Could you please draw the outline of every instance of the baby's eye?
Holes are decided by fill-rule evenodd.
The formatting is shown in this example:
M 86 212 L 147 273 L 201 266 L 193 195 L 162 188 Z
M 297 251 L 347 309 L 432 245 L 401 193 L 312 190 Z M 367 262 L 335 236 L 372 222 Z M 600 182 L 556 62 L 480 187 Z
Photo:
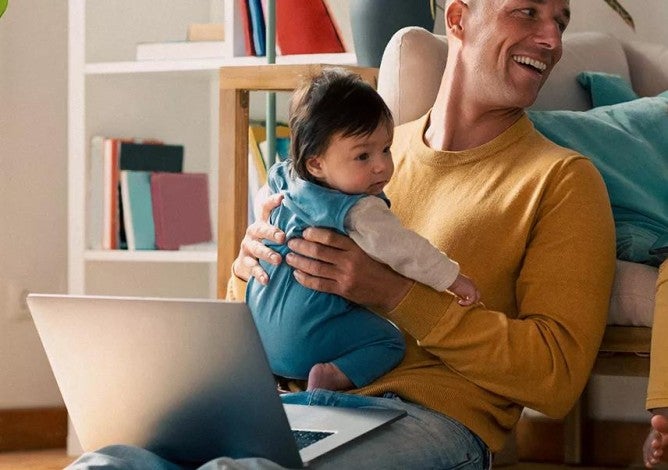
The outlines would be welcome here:
M 368 153 L 364 153 L 362 154 L 357 156 L 356 159 L 357 160 L 364 161 L 368 160 L 369 156 Z
M 388 146 L 383 149 L 383 153 L 390 153 L 391 149 L 391 148 L 392 147 Z

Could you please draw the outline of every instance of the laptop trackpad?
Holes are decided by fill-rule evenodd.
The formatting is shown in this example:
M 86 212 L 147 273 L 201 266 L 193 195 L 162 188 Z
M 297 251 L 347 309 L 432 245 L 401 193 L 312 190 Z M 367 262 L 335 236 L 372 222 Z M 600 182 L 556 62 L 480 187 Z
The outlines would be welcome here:
M 300 450 L 300 456 L 305 464 L 338 447 L 379 427 L 393 422 L 406 415 L 406 411 L 371 408 L 348 408 L 329 406 L 316 406 L 283 404 L 292 430 L 305 431 L 315 431 L 322 434 L 323 438 Z

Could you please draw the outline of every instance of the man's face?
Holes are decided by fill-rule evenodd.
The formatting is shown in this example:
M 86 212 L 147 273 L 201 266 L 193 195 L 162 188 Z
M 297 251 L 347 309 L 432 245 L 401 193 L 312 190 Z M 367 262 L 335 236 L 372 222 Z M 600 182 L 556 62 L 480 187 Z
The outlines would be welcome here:
M 540 89 L 561 57 L 562 51 L 562 34 L 569 22 L 570 12 L 567 0 L 475 0 L 466 10 L 466 15 L 462 18 L 463 26 L 462 50 L 468 80 L 472 81 L 476 95 L 481 95 L 484 104 L 494 107 L 528 107 L 534 102 Z

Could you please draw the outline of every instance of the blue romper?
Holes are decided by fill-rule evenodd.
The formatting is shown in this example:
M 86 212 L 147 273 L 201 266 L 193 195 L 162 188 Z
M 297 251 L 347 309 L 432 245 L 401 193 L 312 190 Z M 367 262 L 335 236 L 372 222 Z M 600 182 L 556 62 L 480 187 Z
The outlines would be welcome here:
M 263 286 L 252 277 L 247 286 L 246 300 L 252 313 L 274 373 L 287 378 L 306 379 L 312 366 L 318 363 L 332 362 L 358 387 L 366 385 L 396 366 L 403 357 L 405 346 L 403 335 L 393 324 L 364 308 L 337 295 L 315 291 L 299 284 L 293 276 L 293 269 L 284 262 L 277 266 L 260 262 L 270 278 L 269 286 Z M 285 232 L 287 238 L 300 237 L 304 229 L 311 226 L 329 228 L 345 234 L 344 221 L 347 213 L 359 200 L 367 195 L 350 195 L 309 182 L 298 177 L 291 177 L 288 162 L 279 162 L 270 169 L 268 183 L 271 193 L 283 192 L 283 204 L 271 212 L 270 222 Z M 265 240 L 265 244 L 285 257 L 289 250 L 286 244 L 275 244 Z

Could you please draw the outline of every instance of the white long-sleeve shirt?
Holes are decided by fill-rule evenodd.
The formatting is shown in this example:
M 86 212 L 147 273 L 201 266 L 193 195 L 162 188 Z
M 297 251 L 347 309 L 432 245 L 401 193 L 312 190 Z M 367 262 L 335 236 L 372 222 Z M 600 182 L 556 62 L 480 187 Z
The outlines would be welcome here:
M 422 236 L 402 226 L 399 220 L 390 210 L 385 201 L 378 197 L 371 196 L 363 198 L 349 210 L 344 222 L 349 236 L 372 258 L 389 266 L 394 270 L 406 277 L 427 285 L 440 292 L 445 291 L 455 280 L 459 273 L 459 265 Z

